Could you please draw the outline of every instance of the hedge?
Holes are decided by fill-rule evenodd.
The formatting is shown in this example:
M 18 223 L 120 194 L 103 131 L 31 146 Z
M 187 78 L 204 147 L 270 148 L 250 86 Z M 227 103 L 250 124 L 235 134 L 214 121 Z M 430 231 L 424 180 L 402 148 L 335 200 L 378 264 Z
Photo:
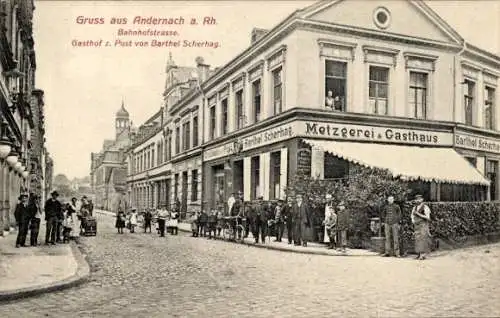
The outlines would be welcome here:
M 446 239 L 457 242 L 463 241 L 469 236 L 484 235 L 500 231 L 500 202 L 430 202 L 426 203 L 431 211 L 431 233 L 434 238 Z M 411 223 L 411 213 L 412 207 L 409 203 L 403 204 L 403 216 L 401 233 L 402 239 L 405 243 L 410 244 L 413 240 L 413 227 Z

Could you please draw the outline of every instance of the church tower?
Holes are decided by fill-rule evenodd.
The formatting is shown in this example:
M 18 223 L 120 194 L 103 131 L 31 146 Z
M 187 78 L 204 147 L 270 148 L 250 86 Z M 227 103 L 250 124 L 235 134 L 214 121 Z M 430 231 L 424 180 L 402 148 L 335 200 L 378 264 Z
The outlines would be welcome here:
M 128 131 L 130 126 L 130 122 L 129 115 L 128 111 L 125 109 L 123 99 L 122 101 L 121 108 L 116 112 L 115 121 L 115 125 L 116 137 L 117 137 L 124 131 Z

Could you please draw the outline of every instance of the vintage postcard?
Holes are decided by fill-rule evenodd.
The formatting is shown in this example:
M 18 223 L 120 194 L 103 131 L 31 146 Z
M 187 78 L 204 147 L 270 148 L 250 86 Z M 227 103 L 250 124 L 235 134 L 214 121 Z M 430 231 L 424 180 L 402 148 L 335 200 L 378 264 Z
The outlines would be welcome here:
M 500 1 L 388 0 L 175 1 L 0 0 L 0 317 L 500 317 Z

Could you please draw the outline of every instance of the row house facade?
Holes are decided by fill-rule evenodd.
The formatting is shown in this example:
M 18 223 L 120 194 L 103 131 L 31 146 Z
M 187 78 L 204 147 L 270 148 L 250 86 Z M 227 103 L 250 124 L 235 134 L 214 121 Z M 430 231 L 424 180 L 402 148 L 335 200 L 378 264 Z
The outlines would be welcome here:
M 129 153 L 129 170 L 128 179 L 130 204 L 136 206 L 140 209 L 147 208 L 167 207 L 169 210 L 177 206 L 183 211 L 189 211 L 200 208 L 201 202 L 201 185 L 202 169 L 201 146 L 202 133 L 201 124 L 201 113 L 203 98 L 199 93 L 199 84 L 208 76 L 210 71 L 209 66 L 204 63 L 202 58 L 196 58 L 197 67 L 180 67 L 176 65 L 170 53 L 166 68 L 166 79 L 164 95 L 164 107 L 141 127 L 145 131 L 142 137 L 140 131 Z
M 407 181 L 429 200 L 454 201 L 499 199 L 500 124 L 499 91 L 500 57 L 468 43 L 440 17 L 422 1 L 322 1 L 293 13 L 271 30 L 254 29 L 250 47 L 212 74 L 199 85 L 193 85 L 178 104 L 183 106 L 178 117 L 167 117 L 166 125 L 173 127 L 173 137 L 182 130 L 182 114 L 191 116 L 196 105 L 201 105 L 195 113 L 201 118 L 202 198 L 211 208 L 220 205 L 232 192 L 243 191 L 245 200 L 252 200 L 260 196 L 267 200 L 285 198 L 285 189 L 294 175 L 301 173 L 317 178 L 332 179 L 346 178 L 350 167 L 357 164 L 390 170 L 393 175 Z M 175 162 L 189 162 L 190 156 L 180 156 Z
M 115 113 L 115 138 L 112 140 L 104 140 L 101 152 L 91 153 L 91 161 L 90 184 L 91 192 L 93 195 L 94 205 L 98 208 L 108 210 L 115 211 L 126 206 L 126 178 L 127 174 L 126 157 L 127 150 L 131 145 L 133 132 L 129 114 L 122 101 L 121 108 Z
M 7 235 L 15 225 L 14 210 L 19 194 L 32 192 L 43 197 L 43 190 L 45 167 L 43 101 L 43 92 L 35 89 L 35 81 L 36 61 L 32 25 L 34 6 L 34 1 L 4 0 L 0 2 L 0 170 L 0 235 Z

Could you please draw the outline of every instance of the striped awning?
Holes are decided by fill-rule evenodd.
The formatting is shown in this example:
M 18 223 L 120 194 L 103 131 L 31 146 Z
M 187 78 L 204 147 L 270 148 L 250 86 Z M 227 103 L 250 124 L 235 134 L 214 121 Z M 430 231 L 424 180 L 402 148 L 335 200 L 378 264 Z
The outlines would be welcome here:
M 389 171 L 394 177 L 398 177 L 403 180 L 412 181 L 420 180 L 430 182 L 457 184 L 476 184 L 489 186 L 490 182 L 473 166 L 463 157 L 452 148 L 440 148 L 394 145 L 316 140 L 307 139 L 303 140 L 314 148 L 320 149 L 333 155 L 351 162 L 367 167 L 385 169 Z

